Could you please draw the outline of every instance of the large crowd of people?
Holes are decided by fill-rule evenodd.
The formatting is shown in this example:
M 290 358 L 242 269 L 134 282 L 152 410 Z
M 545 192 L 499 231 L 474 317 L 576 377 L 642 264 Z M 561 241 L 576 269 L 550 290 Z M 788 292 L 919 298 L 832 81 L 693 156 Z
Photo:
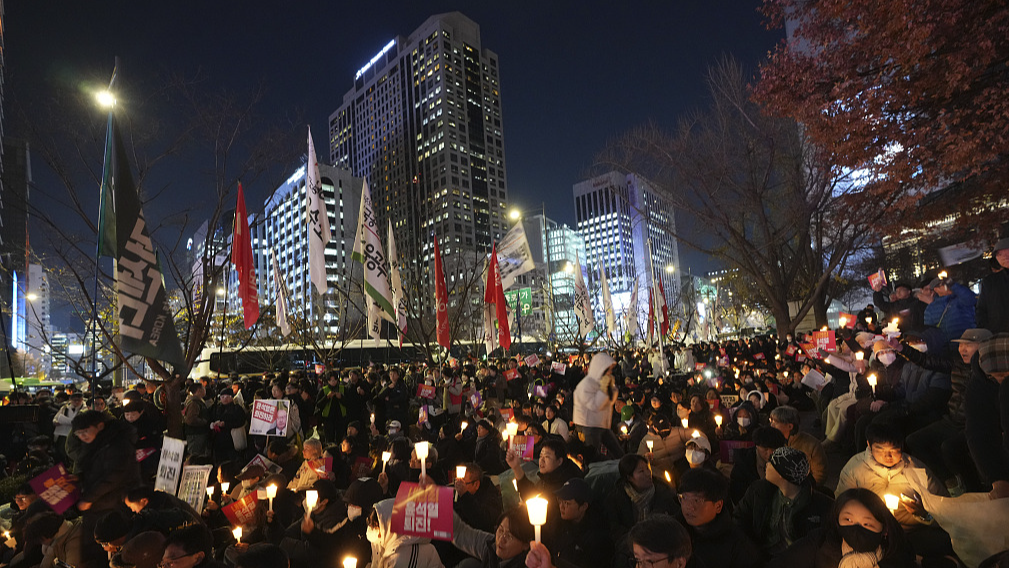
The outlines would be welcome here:
M 438 364 L 421 362 L 336 369 L 323 373 L 288 371 L 185 381 L 182 408 L 166 409 L 165 386 L 147 382 L 81 392 L 73 388 L 9 392 L 4 405 L 32 407 L 28 419 L 4 424 L 2 486 L 5 501 L 0 567 L 330 567 L 354 558 L 360 567 L 601 567 L 941 567 L 1006 565 L 1009 484 L 1009 270 L 1009 239 L 998 245 L 992 275 L 982 281 L 980 297 L 949 278 L 875 288 L 874 304 L 818 337 L 802 334 L 665 345 L 665 349 L 597 349 L 587 353 L 480 359 L 464 356 Z M 451 541 L 397 533 L 394 506 L 401 483 L 454 488 Z M 200 511 L 178 496 L 154 488 L 171 412 L 182 419 L 186 464 L 213 467 Z M 74 505 L 58 514 L 30 482 L 60 463 L 81 493 Z M 289 401 L 281 425 L 267 436 L 249 433 L 251 405 L 262 399 Z M 537 496 L 547 500 L 547 521 L 537 539 L 524 503 Z M 239 524 L 225 512 L 239 501 L 253 503 Z M 989 514 L 948 514 L 960 506 Z

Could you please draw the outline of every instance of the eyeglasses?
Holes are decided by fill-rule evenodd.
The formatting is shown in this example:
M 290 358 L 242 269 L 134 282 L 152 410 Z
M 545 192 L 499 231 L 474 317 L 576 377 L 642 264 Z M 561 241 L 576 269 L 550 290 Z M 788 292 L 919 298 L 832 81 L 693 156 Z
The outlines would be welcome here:
M 176 562 L 184 558 L 195 556 L 198 552 L 196 553 L 187 554 L 164 560 L 158 564 L 158 568 L 173 568 L 176 566 Z
M 515 539 L 514 535 L 513 535 L 507 530 L 503 528 L 503 525 L 499 525 L 496 530 L 496 537 L 499 541 L 503 543 L 507 541 Z
M 634 558 L 629 559 L 628 564 L 628 568 L 652 568 L 658 563 L 664 562 L 668 562 L 672 557 L 668 556 L 660 559 L 650 560 L 646 560 Z

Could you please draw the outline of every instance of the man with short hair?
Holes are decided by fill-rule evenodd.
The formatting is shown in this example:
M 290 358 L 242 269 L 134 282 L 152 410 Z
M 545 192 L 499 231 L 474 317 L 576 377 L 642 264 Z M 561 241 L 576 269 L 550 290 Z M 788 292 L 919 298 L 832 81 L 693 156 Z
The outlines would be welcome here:
M 188 387 L 188 395 L 184 403 L 183 412 L 183 419 L 187 444 L 186 449 L 190 456 L 203 457 L 211 455 L 209 422 L 210 424 L 210 412 L 204 400 L 207 391 L 201 382 L 195 382 Z
M 730 476 L 730 497 L 733 503 L 737 503 L 742 499 L 750 485 L 754 482 L 765 478 L 766 465 L 774 451 L 780 447 L 787 445 L 787 440 L 780 430 L 769 426 L 762 426 L 754 430 L 751 438 L 755 445 L 754 447 L 738 449 L 734 452 L 733 466 Z
M 730 568 L 750 568 L 761 565 L 761 554 L 758 548 L 732 520 L 726 501 L 728 497 L 728 483 L 720 473 L 706 469 L 692 469 L 683 474 L 678 487 L 681 514 L 690 537 L 694 557 L 700 565 Z
M 817 484 L 822 484 L 826 478 L 827 473 L 828 461 L 826 454 L 819 440 L 810 434 L 799 430 L 800 415 L 798 410 L 788 405 L 781 405 L 770 412 L 770 425 L 781 432 L 786 438 L 788 446 L 802 451 L 806 456 L 810 464 L 812 476 Z
M 692 550 L 690 537 L 682 525 L 667 515 L 658 515 L 637 523 L 630 531 L 628 537 L 632 550 L 636 566 L 655 568 L 684 568 L 691 556 Z
M 454 509 L 461 519 L 474 528 L 487 532 L 493 532 L 500 516 L 503 511 L 503 505 L 500 489 L 496 486 L 486 477 L 482 468 L 474 462 L 464 464 L 466 471 L 464 477 L 456 479 L 454 484 L 458 498 L 454 505 Z
M 614 552 L 613 542 L 609 535 L 607 525 L 596 508 L 591 505 L 592 495 L 590 487 L 584 479 L 576 477 L 568 480 L 554 494 L 558 504 L 560 515 L 559 523 L 553 524 L 554 530 L 544 539 L 548 548 L 554 553 L 554 564 L 562 568 L 568 566 L 582 568 L 609 568 Z

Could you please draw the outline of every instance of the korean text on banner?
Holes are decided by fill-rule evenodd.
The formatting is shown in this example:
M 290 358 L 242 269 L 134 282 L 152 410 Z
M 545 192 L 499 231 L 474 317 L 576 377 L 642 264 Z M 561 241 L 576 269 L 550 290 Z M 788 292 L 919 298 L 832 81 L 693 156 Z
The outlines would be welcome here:
M 422 398 L 433 400 L 436 394 L 436 387 L 432 385 L 420 384 L 417 390 L 417 397 Z
M 432 485 L 422 488 L 416 483 L 404 482 L 401 483 L 394 502 L 391 520 L 391 528 L 394 533 L 403 535 L 440 540 L 451 541 L 453 532 L 453 488 Z
M 48 504 L 55 513 L 61 515 L 80 500 L 81 494 L 79 486 L 72 480 L 70 475 L 65 469 L 63 464 L 58 464 L 31 480 L 29 484 L 42 501 Z
M 191 506 L 197 511 L 202 511 L 205 499 L 207 495 L 206 490 L 208 480 L 213 467 L 212 465 L 185 465 L 182 470 L 181 482 L 179 486 L 177 497 Z
M 162 491 L 175 496 L 179 480 L 185 449 L 186 441 L 165 436 L 163 439 L 162 450 L 155 483 L 155 490 Z
M 283 399 L 262 399 L 254 401 L 249 430 L 249 435 L 260 435 L 286 437 L 288 425 L 288 418 L 290 407 L 290 401 Z
M 256 508 L 258 504 L 257 500 L 258 496 L 257 492 L 253 491 L 246 495 L 241 499 L 230 504 L 222 508 L 222 511 L 233 526 L 244 526 L 252 523 L 255 519 Z

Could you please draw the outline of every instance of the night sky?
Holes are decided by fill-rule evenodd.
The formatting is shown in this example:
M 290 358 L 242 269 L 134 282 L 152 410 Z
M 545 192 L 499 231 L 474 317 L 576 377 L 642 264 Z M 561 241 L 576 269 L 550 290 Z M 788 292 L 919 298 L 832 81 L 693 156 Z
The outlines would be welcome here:
M 705 105 L 704 72 L 723 54 L 733 54 L 751 71 L 782 36 L 764 29 L 756 0 L 691 0 L 644 2 L 587 1 L 411 2 L 342 2 L 324 1 L 278 2 L 218 0 L 153 2 L 118 0 L 75 2 L 47 0 L 5 1 L 5 92 L 24 99 L 80 77 L 108 77 L 117 54 L 125 62 L 124 80 L 149 78 L 167 71 L 191 74 L 200 69 L 210 81 L 238 91 L 265 84 L 268 95 L 262 111 L 282 116 L 301 111 L 310 121 L 320 156 L 328 156 L 327 121 L 351 86 L 355 72 L 396 35 L 406 36 L 433 14 L 459 10 L 481 26 L 483 48 L 496 52 L 500 59 L 508 184 L 511 203 L 521 208 L 536 208 L 545 199 L 548 216 L 562 222 L 574 223 L 571 186 L 581 178 L 607 140 L 646 120 L 673 127 L 681 114 Z M 273 187 L 246 187 L 250 212 L 259 211 Z M 682 263 L 703 271 L 711 263 L 681 246 Z M 36 181 L 45 182 L 42 162 L 34 162 Z

